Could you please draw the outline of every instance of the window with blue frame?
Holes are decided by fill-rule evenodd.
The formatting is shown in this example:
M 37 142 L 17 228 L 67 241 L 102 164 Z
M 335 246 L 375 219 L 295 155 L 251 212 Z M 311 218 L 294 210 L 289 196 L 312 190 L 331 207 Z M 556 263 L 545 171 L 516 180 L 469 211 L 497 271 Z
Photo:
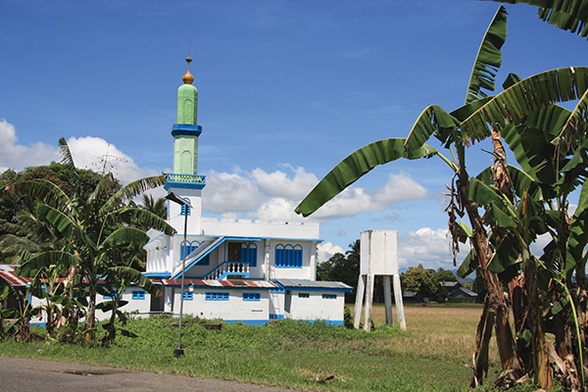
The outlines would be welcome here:
M 302 268 L 303 261 L 303 257 L 302 246 L 298 244 L 297 245 L 285 244 L 287 245 L 277 244 L 275 250 L 275 266 L 281 268 Z
M 229 293 L 209 292 L 208 291 L 205 295 L 205 299 L 208 301 L 228 301 L 229 299 Z
M 256 244 L 252 243 L 242 243 L 241 248 L 241 256 L 240 258 L 241 262 L 248 263 L 250 267 L 257 267 L 257 248 Z
M 322 294 L 322 298 L 325 299 L 337 299 L 337 295 L 335 294 Z
M 181 205 L 181 215 L 184 216 L 187 214 L 189 217 L 191 214 L 191 209 L 189 206 L 185 205 Z M 189 202 L 189 200 L 188 198 L 184 198 L 185 201 Z
M 186 301 L 192 301 L 194 297 L 194 292 L 184 291 L 183 296 L 183 300 Z
M 132 291 L 132 300 L 144 300 L 145 298 L 145 291 L 139 290 L 135 291 Z
M 195 240 L 190 242 L 191 241 L 183 242 L 182 240 L 180 251 L 180 262 L 183 258 L 185 253 L 186 257 L 187 256 L 199 247 L 202 243 L 202 242 Z M 199 261 L 198 265 L 205 266 L 209 265 L 210 263 L 210 258 L 207 254 L 204 258 Z M 187 247 L 186 245 L 187 242 Z
M 243 301 L 260 301 L 261 299 L 261 294 L 259 293 L 243 293 L 242 297 Z

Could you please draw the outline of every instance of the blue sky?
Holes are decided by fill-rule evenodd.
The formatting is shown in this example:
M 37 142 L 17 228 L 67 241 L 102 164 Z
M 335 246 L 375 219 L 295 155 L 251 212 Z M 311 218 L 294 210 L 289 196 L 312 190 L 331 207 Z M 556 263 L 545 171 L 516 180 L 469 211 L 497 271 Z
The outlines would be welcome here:
M 449 110 L 461 106 L 478 45 L 499 4 L 488 2 L 458 0 L 436 1 L 333 1 L 320 0 L 118 1 L 84 2 L 70 0 L 44 1 L 0 1 L 0 170 L 45 164 L 57 159 L 57 139 L 67 137 L 78 165 L 100 170 L 106 165 L 125 181 L 172 170 L 171 126 L 175 121 L 176 90 L 186 69 L 185 59 L 191 41 L 192 72 L 200 94 L 199 123 L 204 128 L 200 138 L 199 173 L 208 175 L 203 204 L 207 215 L 256 219 L 295 220 L 293 208 L 321 177 L 351 152 L 371 142 L 390 137 L 404 137 L 423 108 L 435 103 Z M 452 173 L 438 161 L 397 162 L 377 168 L 314 216 L 322 223 L 323 259 L 334 251 L 342 251 L 366 229 L 398 229 L 402 264 L 452 268 L 443 209 L 447 203 L 443 193 Z M 509 28 L 502 67 L 497 79 L 499 86 L 510 71 L 524 77 L 556 67 L 587 65 L 588 41 L 538 20 L 535 7 L 508 4 Z M 490 147 L 481 143 L 471 155 L 472 171 L 490 164 L 490 157 L 478 149 Z

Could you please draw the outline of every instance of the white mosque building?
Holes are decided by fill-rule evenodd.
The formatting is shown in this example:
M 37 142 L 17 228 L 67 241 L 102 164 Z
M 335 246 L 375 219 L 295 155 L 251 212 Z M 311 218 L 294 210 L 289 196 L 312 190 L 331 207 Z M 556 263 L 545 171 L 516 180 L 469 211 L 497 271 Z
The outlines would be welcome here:
M 331 325 L 343 325 L 344 305 L 344 293 L 350 291 L 352 287 L 340 282 L 316 281 L 317 246 L 320 242 L 318 222 L 262 222 L 247 220 L 222 220 L 202 217 L 202 191 L 206 184 L 206 177 L 198 174 L 198 141 L 203 129 L 197 122 L 198 104 L 198 92 L 189 69 L 191 59 L 187 57 L 188 68 L 177 94 L 177 117 L 171 133 L 174 139 L 173 173 L 167 175 L 167 182 L 164 187 L 168 192 L 168 202 L 167 209 L 169 222 L 178 232 L 170 236 L 151 229 L 148 233 L 151 239 L 144 247 L 147 253 L 146 275 L 158 286 L 158 295 L 153 295 L 131 287 L 125 295 L 130 303 L 124 308 L 142 313 L 160 312 L 178 315 L 183 301 L 183 313 L 206 319 L 221 319 L 227 322 L 240 322 L 256 325 L 265 324 L 277 319 L 290 319 L 310 321 L 322 320 Z M 181 290 L 184 271 L 184 291 Z

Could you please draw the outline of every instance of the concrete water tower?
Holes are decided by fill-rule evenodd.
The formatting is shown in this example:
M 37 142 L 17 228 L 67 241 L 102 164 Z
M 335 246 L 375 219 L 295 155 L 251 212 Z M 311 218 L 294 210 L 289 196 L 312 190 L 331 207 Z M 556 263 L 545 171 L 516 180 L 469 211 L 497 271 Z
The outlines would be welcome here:
M 372 309 L 375 275 L 383 276 L 384 296 L 385 301 L 386 323 L 392 326 L 392 304 L 391 275 L 394 286 L 394 293 L 398 322 L 401 329 L 406 330 L 406 326 L 398 266 L 398 232 L 394 230 L 369 230 L 361 232 L 360 238 L 360 273 L 358 281 L 355 305 L 354 327 L 358 329 L 362 310 L 362 306 L 365 298 L 364 330 L 371 331 Z

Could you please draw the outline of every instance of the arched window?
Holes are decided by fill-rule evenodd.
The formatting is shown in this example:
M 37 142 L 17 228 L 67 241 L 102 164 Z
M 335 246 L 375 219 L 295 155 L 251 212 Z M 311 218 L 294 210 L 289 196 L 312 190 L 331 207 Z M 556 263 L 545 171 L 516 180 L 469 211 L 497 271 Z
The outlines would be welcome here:
M 183 259 L 184 255 L 187 256 L 195 250 L 201 245 L 202 245 L 202 242 L 195 240 L 193 241 L 187 241 L 187 247 L 185 242 L 183 241 L 182 241 L 180 249 L 180 261 Z M 205 266 L 210 264 L 210 260 L 209 255 L 207 255 L 197 264 L 199 265 L 203 265 Z
M 241 251 L 240 262 L 248 263 L 250 267 L 257 267 L 257 247 L 255 243 L 241 243 Z
M 275 250 L 275 266 L 281 268 L 302 268 L 303 255 L 303 251 L 302 246 L 298 244 L 297 245 L 285 244 L 287 245 L 277 244 Z

